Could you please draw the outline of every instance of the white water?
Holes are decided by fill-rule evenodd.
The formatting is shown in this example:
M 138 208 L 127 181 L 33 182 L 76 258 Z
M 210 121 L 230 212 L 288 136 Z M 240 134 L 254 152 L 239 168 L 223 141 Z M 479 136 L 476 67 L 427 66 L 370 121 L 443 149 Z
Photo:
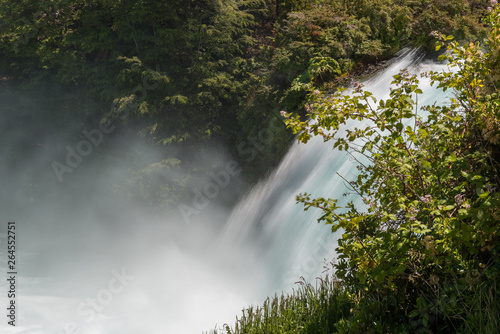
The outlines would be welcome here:
M 307 144 L 294 144 L 276 170 L 242 199 L 230 213 L 212 203 L 189 225 L 177 218 L 158 219 L 138 207 L 122 206 L 118 200 L 111 199 L 104 189 L 127 170 L 121 164 L 111 165 L 108 169 L 80 175 L 69 181 L 76 184 L 63 194 L 47 189 L 45 201 L 32 203 L 15 189 L 28 186 L 31 178 L 36 178 L 38 165 L 36 161 L 17 170 L 14 175 L 3 174 L 2 182 L 10 186 L 2 190 L 0 220 L 0 277 L 6 273 L 6 222 L 14 219 L 17 223 L 18 274 L 17 279 L 17 327 L 7 326 L 7 291 L 6 278 L 0 281 L 0 325 L 1 333 L 87 333 L 91 334 L 164 333 L 202 333 L 226 322 L 232 324 L 243 307 L 263 301 L 267 295 L 290 290 L 301 275 L 311 281 L 322 272 L 323 259 L 330 261 L 334 258 L 335 238 L 329 227 L 316 223 L 319 212 L 312 210 L 304 212 L 302 206 L 295 203 L 295 196 L 302 192 L 311 193 L 313 197 L 341 198 L 346 190 L 336 171 L 348 179 L 354 177 L 353 164 L 346 156 L 331 149 L 331 145 L 316 137 Z M 403 68 L 410 67 L 415 73 L 440 67 L 430 63 L 420 63 L 419 52 L 413 51 L 395 60 L 383 71 L 365 82 L 365 89 L 374 92 L 378 98 L 387 98 L 393 75 Z M 440 93 L 428 88 L 419 102 L 423 105 L 434 102 Z M 225 220 L 224 229 L 217 228 Z M 6 180 L 12 176 L 16 183 Z

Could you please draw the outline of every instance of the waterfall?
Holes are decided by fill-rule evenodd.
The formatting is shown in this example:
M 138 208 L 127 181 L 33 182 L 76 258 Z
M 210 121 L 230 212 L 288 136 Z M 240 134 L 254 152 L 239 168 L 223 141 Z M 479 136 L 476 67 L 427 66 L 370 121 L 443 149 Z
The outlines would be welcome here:
M 332 150 L 332 142 L 323 142 L 323 138 L 315 137 L 306 144 L 297 143 L 292 146 L 277 169 L 267 179 L 256 186 L 234 209 L 228 221 L 223 235 L 224 243 L 237 240 L 236 243 L 252 249 L 261 266 L 265 268 L 267 281 L 263 282 L 268 291 L 288 291 L 301 275 L 311 282 L 322 273 L 324 260 L 329 261 L 334 260 L 337 235 L 330 233 L 330 227 L 316 224 L 321 212 L 311 210 L 304 213 L 302 204 L 296 204 L 295 196 L 301 193 L 310 193 L 314 197 L 334 198 L 339 200 L 340 207 L 352 199 L 359 208 L 363 206 L 361 199 L 349 194 L 345 196 L 347 189 L 342 178 L 337 173 L 346 179 L 352 180 L 357 176 L 355 164 L 346 153 Z M 390 92 L 389 88 L 394 75 L 398 74 L 400 70 L 406 68 L 412 73 L 418 73 L 442 69 L 443 65 L 425 59 L 425 54 L 419 49 L 405 49 L 381 71 L 364 80 L 365 90 L 373 92 L 378 99 L 387 99 Z M 420 106 L 444 99 L 442 91 L 432 88 L 428 79 L 422 77 L 421 82 L 424 93 L 420 98 Z
M 175 217 L 160 219 L 137 207 L 128 207 L 110 199 L 109 194 L 102 189 L 127 170 L 121 161 L 102 171 L 86 173 L 74 171 L 74 183 L 65 194 L 46 190 L 44 202 L 34 203 L 19 194 L 15 185 L 1 190 L 0 215 L 0 271 L 6 274 L 6 220 L 16 220 L 18 228 L 18 252 L 19 268 L 17 292 L 18 317 L 16 327 L 8 326 L 4 318 L 0 325 L 2 333 L 87 333 L 91 334 L 180 333 L 199 333 L 212 329 L 214 325 L 232 324 L 243 307 L 263 302 L 266 297 L 282 291 L 289 292 L 302 275 L 310 282 L 322 273 L 324 261 L 334 260 L 337 235 L 332 234 L 329 226 L 317 223 L 320 212 L 312 209 L 306 212 L 300 204 L 296 204 L 296 195 L 303 192 L 311 193 L 313 197 L 340 198 L 340 204 L 352 200 L 361 205 L 360 199 L 342 195 L 347 191 L 343 181 L 336 173 L 350 179 L 356 176 L 354 164 L 346 155 L 333 150 L 330 142 L 324 143 L 322 138 L 314 138 L 307 144 L 293 144 L 278 167 L 245 195 L 230 212 L 214 206 L 208 208 L 199 215 L 199 222 L 189 225 Z M 405 50 L 382 70 L 364 81 L 365 89 L 374 93 L 379 99 L 388 97 L 391 77 L 404 67 L 415 73 L 444 67 L 426 59 L 421 51 Z M 34 160 L 32 165 L 19 168 L 16 180 L 25 185 L 30 185 L 30 177 L 36 177 L 38 169 L 46 167 Z M 424 86 L 424 93 L 418 101 L 422 106 L 442 98 L 443 93 Z M 0 285 L 0 305 L 6 315 L 7 284 L 5 278 Z

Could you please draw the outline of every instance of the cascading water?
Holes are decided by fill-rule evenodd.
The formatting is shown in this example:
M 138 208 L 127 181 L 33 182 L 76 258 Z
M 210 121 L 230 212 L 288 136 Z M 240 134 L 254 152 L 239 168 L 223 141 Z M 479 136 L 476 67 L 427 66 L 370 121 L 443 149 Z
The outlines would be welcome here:
M 5 320 L 0 323 L 1 333 L 87 333 L 91 334 L 164 333 L 198 333 L 210 330 L 215 324 L 232 323 L 243 307 L 263 301 L 267 295 L 290 290 L 301 275 L 310 281 L 322 273 L 323 259 L 333 260 L 336 240 L 329 227 L 316 222 L 320 213 L 313 210 L 304 213 L 302 205 L 296 205 L 295 196 L 304 191 L 315 197 L 341 198 L 346 202 L 353 199 L 341 196 L 347 190 L 337 172 L 348 179 L 355 176 L 354 164 L 346 155 L 332 150 L 331 143 L 325 143 L 318 137 L 306 144 L 294 144 L 278 167 L 268 178 L 257 185 L 228 213 L 213 207 L 200 214 L 202 223 L 185 224 L 177 219 L 156 219 L 141 209 L 122 205 L 103 190 L 127 170 L 120 163 L 90 174 L 81 173 L 73 179 L 75 183 L 63 194 L 46 189 L 44 201 L 35 203 L 17 193 L 16 186 L 30 184 L 30 179 L 37 176 L 36 168 L 47 168 L 36 164 L 21 168 L 12 176 L 16 182 L 4 180 L 0 208 L 1 228 L 0 243 L 0 272 L 6 273 L 6 220 L 16 220 L 18 228 L 18 242 L 17 327 L 9 326 Z M 404 67 L 416 72 L 438 69 L 442 66 L 422 60 L 422 53 L 414 50 L 405 53 L 391 62 L 386 69 L 365 81 L 365 89 L 371 91 L 379 98 L 387 98 L 393 75 Z M 433 89 L 425 88 L 419 103 L 424 105 L 443 98 L 443 93 Z M 8 306 L 2 302 L 7 293 L 6 279 L 0 285 L 0 301 L 3 311 Z M 221 232 L 217 227 L 223 216 L 229 216 Z
M 307 192 L 313 197 L 335 198 L 339 199 L 339 205 L 346 204 L 348 200 L 354 200 L 359 208 L 363 205 L 360 198 L 349 196 L 343 196 L 347 189 L 342 178 L 336 175 L 338 173 L 348 180 L 357 176 L 355 165 L 344 152 L 332 151 L 332 143 L 324 143 L 320 137 L 316 137 L 306 144 L 297 144 L 293 145 L 279 166 L 266 181 L 256 186 L 248 196 L 236 206 L 227 224 L 224 236 L 225 240 L 238 240 L 238 244 L 244 244 L 257 250 L 253 252 L 261 261 L 266 273 L 268 291 L 290 290 L 291 285 L 302 275 L 310 282 L 321 273 L 324 258 L 329 261 L 335 258 L 336 236 L 329 232 L 329 227 L 318 225 L 319 212 L 304 212 L 302 206 L 296 204 L 295 198 L 297 194 Z M 398 74 L 401 69 L 407 68 L 410 72 L 417 73 L 441 69 L 443 65 L 424 61 L 424 52 L 415 49 L 402 52 L 400 56 L 392 61 L 386 69 L 364 81 L 365 90 L 373 92 L 378 99 L 385 99 L 389 97 L 389 87 L 394 75 Z M 432 103 L 443 99 L 443 92 L 432 88 L 428 80 L 424 78 L 421 82 L 424 92 L 419 102 L 420 106 Z

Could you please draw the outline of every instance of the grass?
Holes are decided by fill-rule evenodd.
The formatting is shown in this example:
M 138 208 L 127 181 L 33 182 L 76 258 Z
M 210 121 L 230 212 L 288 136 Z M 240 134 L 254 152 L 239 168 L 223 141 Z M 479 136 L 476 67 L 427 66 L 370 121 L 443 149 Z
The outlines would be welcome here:
M 284 294 L 267 299 L 262 306 L 245 308 L 240 318 L 237 317 L 234 327 L 225 324 L 223 329 L 213 329 L 209 334 L 238 334 L 287 333 L 311 333 L 318 334 L 335 332 L 335 324 L 340 320 L 348 316 L 351 308 L 347 291 L 341 285 L 337 279 L 326 276 L 325 278 L 318 278 L 314 287 L 303 279 L 297 283 L 298 287 L 290 294 Z
M 493 334 L 500 333 L 500 288 L 496 279 L 492 282 L 479 284 L 473 288 L 469 297 L 462 302 L 454 311 L 455 317 L 461 320 L 461 328 L 456 332 L 463 333 L 478 333 Z

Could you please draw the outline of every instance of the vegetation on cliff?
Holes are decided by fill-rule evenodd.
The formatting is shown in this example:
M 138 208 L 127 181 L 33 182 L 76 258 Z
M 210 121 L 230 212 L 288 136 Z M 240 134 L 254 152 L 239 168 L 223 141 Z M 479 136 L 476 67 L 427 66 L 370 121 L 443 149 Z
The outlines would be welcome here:
M 202 0 L 180 1 L 133 0 L 121 1 L 91 0 L 0 1 L 0 74 L 11 86 L 23 88 L 27 96 L 44 90 L 35 103 L 51 107 L 25 110 L 28 115 L 11 115 L 13 122 L 25 122 L 25 118 L 36 119 L 36 128 L 72 127 L 78 121 L 80 127 L 95 126 L 103 118 L 120 121 L 127 128 L 139 133 L 152 142 L 175 151 L 191 152 L 201 144 L 215 141 L 225 143 L 237 159 L 243 163 L 246 175 L 257 177 L 278 161 L 292 138 L 280 119 L 279 110 L 306 112 L 303 108 L 306 96 L 313 89 L 332 86 L 351 73 L 360 72 L 366 65 L 388 57 L 407 44 L 428 45 L 433 39 L 429 32 L 436 30 L 468 40 L 477 40 L 486 31 L 480 20 L 487 11 L 488 0 L 460 1 L 343 0 L 287 1 L 253 0 Z M 263 128 L 272 129 L 273 139 L 265 143 L 255 159 L 247 162 L 243 146 Z M 12 101 L 12 109 L 24 110 L 27 106 Z M 40 132 L 27 124 L 26 133 Z

